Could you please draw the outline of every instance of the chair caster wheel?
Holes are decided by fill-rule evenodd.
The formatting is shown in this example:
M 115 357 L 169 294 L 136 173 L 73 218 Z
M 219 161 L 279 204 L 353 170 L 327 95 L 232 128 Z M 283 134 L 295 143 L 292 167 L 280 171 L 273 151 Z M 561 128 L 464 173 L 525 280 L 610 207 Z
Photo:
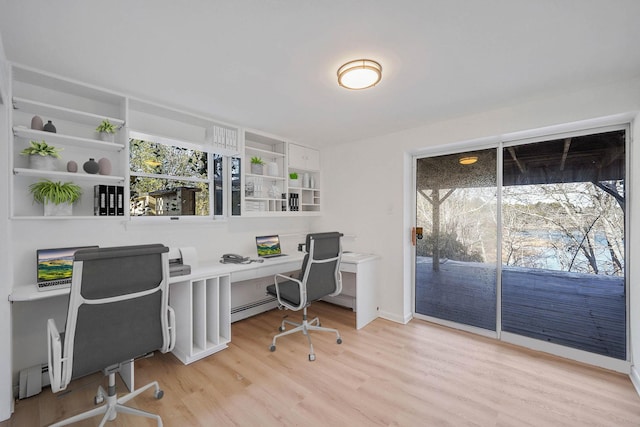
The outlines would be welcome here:
M 164 391 L 162 390 L 157 390 L 156 392 L 155 390 L 154 396 L 157 400 L 162 399 L 162 398 L 164 395 Z
M 104 397 L 102 396 L 95 396 L 94 399 L 94 404 L 97 405 L 102 404 L 104 401 Z
M 316 358 L 315 354 L 309 354 L 309 361 L 315 361 L 316 359 Z
M 342 340 L 343 339 L 339 338 L 336 340 L 337 344 L 342 344 Z
M 283 326 L 281 326 L 278 328 L 279 332 L 283 332 L 285 331 L 285 327 Z
M 275 352 L 276 351 L 276 347 L 275 345 L 271 345 L 269 349 L 271 352 Z

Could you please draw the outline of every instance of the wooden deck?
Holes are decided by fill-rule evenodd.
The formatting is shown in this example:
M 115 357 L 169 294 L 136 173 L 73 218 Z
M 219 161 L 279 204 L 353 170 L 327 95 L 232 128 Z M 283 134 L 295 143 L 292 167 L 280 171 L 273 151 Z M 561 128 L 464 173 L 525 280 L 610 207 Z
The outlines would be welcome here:
M 537 269 L 507 267 L 502 269 L 502 330 L 521 335 L 624 360 L 626 356 L 626 304 L 623 278 Z M 416 266 L 416 313 L 427 315 L 495 331 L 496 295 L 496 271 L 494 266 L 480 263 L 449 261 L 441 263 L 439 272 L 433 271 L 430 257 L 419 257 Z

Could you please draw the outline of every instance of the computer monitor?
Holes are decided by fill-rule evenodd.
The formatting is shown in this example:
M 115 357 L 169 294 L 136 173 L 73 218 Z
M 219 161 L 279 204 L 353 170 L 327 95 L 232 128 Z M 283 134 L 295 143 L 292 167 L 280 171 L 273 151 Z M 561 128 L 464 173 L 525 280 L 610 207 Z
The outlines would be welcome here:
M 278 235 L 269 235 L 265 236 L 257 236 L 256 239 L 257 252 L 259 257 L 266 258 L 273 257 L 282 256 L 280 242 Z

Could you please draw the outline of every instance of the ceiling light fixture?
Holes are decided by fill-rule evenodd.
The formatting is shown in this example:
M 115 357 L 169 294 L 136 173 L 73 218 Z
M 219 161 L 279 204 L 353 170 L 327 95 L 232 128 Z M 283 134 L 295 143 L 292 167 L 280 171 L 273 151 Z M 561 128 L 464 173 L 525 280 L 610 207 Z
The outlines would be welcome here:
M 462 165 L 469 165 L 473 164 L 477 162 L 478 158 L 477 156 L 466 156 L 468 157 L 463 157 L 459 159 L 459 163 Z
M 376 85 L 381 80 L 382 74 L 382 67 L 378 62 L 367 59 L 360 59 L 346 63 L 339 68 L 337 72 L 339 85 L 348 89 L 356 90 L 365 89 Z

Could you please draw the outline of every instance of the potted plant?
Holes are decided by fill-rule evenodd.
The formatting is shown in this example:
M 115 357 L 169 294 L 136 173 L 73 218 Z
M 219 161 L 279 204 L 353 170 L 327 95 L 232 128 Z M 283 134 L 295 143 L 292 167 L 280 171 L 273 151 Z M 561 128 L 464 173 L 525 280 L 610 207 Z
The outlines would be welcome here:
M 114 136 L 117 130 L 116 126 L 111 123 L 108 119 L 104 119 L 96 129 L 99 134 L 101 140 L 108 142 L 114 142 Z
M 295 172 L 291 172 L 293 173 L 289 173 L 289 187 L 300 187 L 299 178 L 298 174 Z
M 264 161 L 259 157 L 255 156 L 251 158 L 251 173 L 254 174 L 262 175 L 263 173 L 263 169 Z
M 29 147 L 25 148 L 21 153 L 23 155 L 29 156 L 29 165 L 31 169 L 48 170 L 55 171 L 55 159 L 60 158 L 59 152 L 61 149 L 48 145 L 45 141 L 39 142 L 31 140 Z
M 46 179 L 30 185 L 29 190 L 33 197 L 34 201 L 44 205 L 44 216 L 71 215 L 72 211 L 72 204 L 78 200 L 82 193 L 80 186 L 71 182 L 56 182 Z

